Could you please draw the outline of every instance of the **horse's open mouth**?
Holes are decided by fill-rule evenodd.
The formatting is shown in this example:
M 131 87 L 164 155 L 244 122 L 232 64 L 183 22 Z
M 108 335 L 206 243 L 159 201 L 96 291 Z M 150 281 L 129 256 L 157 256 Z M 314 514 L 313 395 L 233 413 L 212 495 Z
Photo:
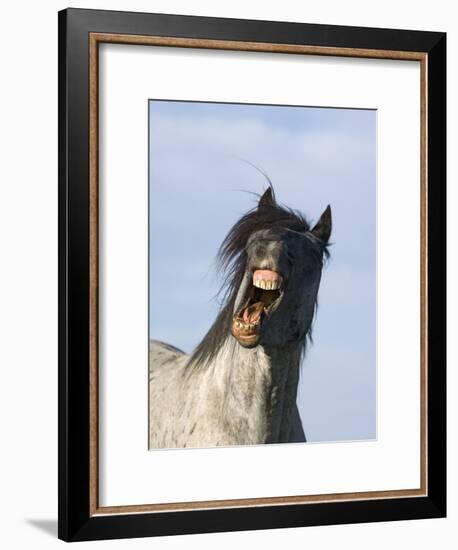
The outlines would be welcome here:
M 263 325 L 279 304 L 283 291 L 283 279 L 281 275 L 275 271 L 258 269 L 253 272 L 252 280 L 252 284 L 249 288 L 247 298 L 244 305 L 234 317 L 232 325 L 232 333 L 239 343 L 245 347 L 253 347 L 258 344 L 261 334 L 261 329 Z

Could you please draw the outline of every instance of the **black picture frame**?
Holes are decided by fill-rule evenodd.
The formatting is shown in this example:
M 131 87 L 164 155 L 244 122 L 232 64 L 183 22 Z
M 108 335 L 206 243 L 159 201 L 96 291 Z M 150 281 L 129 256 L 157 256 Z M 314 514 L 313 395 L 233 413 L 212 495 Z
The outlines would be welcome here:
M 59 292 L 59 539 L 72 541 L 260 529 L 445 517 L 446 511 L 446 188 L 446 33 L 199 17 L 77 9 L 66 9 L 59 13 Z M 201 509 L 147 513 L 93 514 L 90 503 L 91 460 L 90 449 L 90 380 L 89 369 L 90 343 L 90 190 L 89 183 L 90 161 L 90 73 L 89 69 L 90 33 L 102 33 L 290 45 L 306 45 L 312 47 L 423 53 L 427 62 L 426 103 L 427 136 L 425 145 L 428 187 L 428 198 L 426 207 L 427 239 L 425 306 L 427 313 L 427 446 L 427 495 L 413 498 L 387 498 L 209 509 Z

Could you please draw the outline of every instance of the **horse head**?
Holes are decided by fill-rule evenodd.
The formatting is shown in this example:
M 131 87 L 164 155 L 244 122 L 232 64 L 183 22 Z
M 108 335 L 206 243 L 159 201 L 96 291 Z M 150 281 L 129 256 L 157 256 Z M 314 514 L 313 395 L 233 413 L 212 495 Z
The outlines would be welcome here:
M 234 226 L 222 246 L 222 257 L 227 259 L 231 258 L 234 262 L 233 270 L 239 270 L 235 275 L 240 281 L 235 297 L 232 315 L 231 333 L 242 347 L 251 348 L 260 345 L 267 347 L 281 347 L 304 339 L 312 324 L 323 263 L 331 231 L 331 210 L 328 206 L 312 229 L 299 213 L 277 205 L 271 186 L 262 196 L 256 209 L 245 216 Z M 235 249 L 240 249 L 236 259 Z M 246 241 L 242 250 L 240 244 Z
M 239 219 L 230 230 L 223 242 L 218 253 L 219 264 L 226 275 L 224 305 L 213 325 L 193 353 L 189 365 L 204 365 L 218 354 L 228 337 L 234 337 L 237 343 L 245 348 L 253 348 L 259 345 L 281 347 L 294 342 L 305 344 L 305 337 L 310 330 L 314 314 L 324 258 L 328 256 L 327 248 L 332 226 L 331 209 L 327 207 L 312 229 L 301 213 L 277 204 L 271 184 L 261 197 L 257 206 Z

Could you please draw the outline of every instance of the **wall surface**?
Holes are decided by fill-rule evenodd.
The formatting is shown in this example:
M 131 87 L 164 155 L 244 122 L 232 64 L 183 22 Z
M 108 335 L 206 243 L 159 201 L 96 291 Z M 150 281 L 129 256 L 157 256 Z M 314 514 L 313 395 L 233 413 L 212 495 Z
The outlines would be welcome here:
M 45 3 L 23 2 L 3 6 L 1 42 L 2 76 L 0 111 L 0 141 L 2 156 L 0 167 L 0 235 L 2 268 L 0 272 L 0 359 L 2 381 L 0 387 L 1 445 L 0 493 L 1 541 L 4 548 L 53 548 L 62 543 L 57 540 L 57 256 L 57 11 L 68 6 L 63 2 L 51 0 Z M 449 515 L 448 519 L 209 535 L 154 539 L 155 548 L 227 548 L 252 546 L 302 548 L 350 547 L 357 549 L 409 546 L 418 550 L 435 546 L 447 549 L 458 536 L 457 460 L 458 448 L 457 374 L 454 367 L 457 363 L 457 293 L 455 287 L 449 287 Z M 453 3 L 446 0 L 407 2 L 388 0 L 378 4 L 356 0 L 301 3 L 290 0 L 254 2 L 235 0 L 219 2 L 196 0 L 189 2 L 175 0 L 135 1 L 100 0 L 96 3 L 74 1 L 71 7 L 78 7 L 293 21 L 328 24 L 448 31 L 448 98 L 458 96 L 458 33 Z M 449 215 L 449 281 L 457 280 L 457 218 Z M 449 213 L 457 208 L 457 155 L 449 154 Z M 449 152 L 458 149 L 456 101 L 449 101 Z M 152 547 L 152 540 L 128 541 L 129 548 Z M 105 548 L 124 548 L 125 541 L 102 542 Z

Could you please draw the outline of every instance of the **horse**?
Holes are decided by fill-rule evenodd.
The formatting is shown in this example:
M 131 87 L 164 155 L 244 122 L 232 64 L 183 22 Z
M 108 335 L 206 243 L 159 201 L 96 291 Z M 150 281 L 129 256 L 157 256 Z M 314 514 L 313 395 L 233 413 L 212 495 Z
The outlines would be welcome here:
M 296 401 L 300 367 L 311 332 L 323 265 L 329 255 L 328 246 L 332 228 L 331 209 L 328 205 L 313 228 L 300 212 L 277 203 L 271 182 L 259 200 L 257 206 L 241 217 L 223 240 L 216 259 L 225 276 L 222 288 L 223 304 L 212 326 L 191 355 L 163 342 L 151 340 L 149 346 L 149 448 L 199 448 L 223 446 L 302 442 L 306 440 Z

